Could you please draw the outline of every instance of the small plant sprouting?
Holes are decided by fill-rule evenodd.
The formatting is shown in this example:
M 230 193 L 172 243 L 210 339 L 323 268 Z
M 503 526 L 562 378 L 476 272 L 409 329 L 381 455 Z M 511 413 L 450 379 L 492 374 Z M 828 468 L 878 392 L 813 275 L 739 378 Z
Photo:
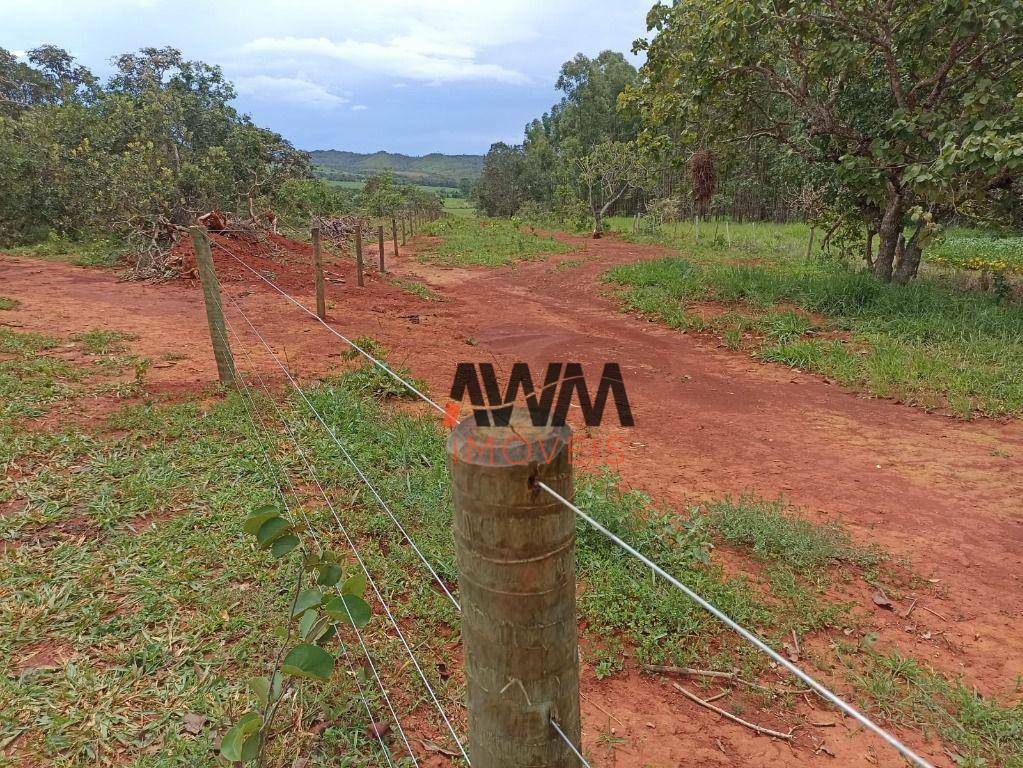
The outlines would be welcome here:
M 229 763 L 261 761 L 268 734 L 281 704 L 291 687 L 303 680 L 328 681 L 332 675 L 336 657 L 325 647 L 338 634 L 337 622 L 352 624 L 357 629 L 367 625 L 371 617 L 371 608 L 362 596 L 366 587 L 365 577 L 360 572 L 343 580 L 343 568 L 338 554 L 328 551 L 312 553 L 299 537 L 297 528 L 273 506 L 255 509 L 243 524 L 243 531 L 254 536 L 258 547 L 278 559 L 301 555 L 289 611 L 286 637 L 270 666 L 268 675 L 248 680 L 248 688 L 256 705 L 240 717 L 221 739 L 220 756 Z

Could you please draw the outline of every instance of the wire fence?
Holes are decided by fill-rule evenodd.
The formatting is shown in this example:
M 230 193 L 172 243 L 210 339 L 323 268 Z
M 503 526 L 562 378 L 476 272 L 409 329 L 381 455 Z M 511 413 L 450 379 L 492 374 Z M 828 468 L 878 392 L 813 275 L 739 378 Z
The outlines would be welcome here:
M 931 764 L 891 733 L 774 649 L 756 633 L 739 623 L 546 483 L 536 482 L 539 488 L 629 556 L 637 560 L 779 666 L 810 687 L 814 693 L 876 735 L 910 762 L 921 768 L 933 768 Z M 462 741 L 384 595 L 325 488 L 312 460 L 305 451 L 289 420 L 273 395 L 272 388 L 250 359 L 251 375 L 257 378 L 260 393 L 270 404 L 309 477 L 321 496 L 334 522 L 359 565 L 434 707 L 438 712 L 463 759 L 469 764 L 469 756 Z M 238 301 L 228 294 L 232 310 L 240 318 L 294 391 L 313 419 L 323 430 L 376 502 L 384 511 L 430 576 L 455 608 L 461 612 L 461 605 L 392 508 L 383 497 L 348 448 L 311 400 Z M 443 414 L 445 410 L 416 386 L 352 339 L 343 334 L 224 245 L 213 244 L 288 302 L 429 406 Z M 283 477 L 296 498 L 300 497 L 285 469 L 274 462 L 269 452 L 271 429 L 258 415 L 250 384 L 241 376 L 246 412 L 259 443 L 277 493 L 287 506 L 287 496 L 279 478 Z M 356 630 L 359 643 L 403 742 L 413 762 L 419 763 L 361 632 Z M 589 765 L 579 745 L 574 744 L 552 716 L 549 726 L 585 767 Z M 319 542 L 319 536 L 305 512 L 298 506 L 313 541 Z M 359 694 L 368 716 L 372 719 L 372 712 L 365 692 L 360 683 Z M 392 758 L 381 736 L 376 735 L 389 766 Z M 228 327 L 243 351 L 246 345 L 228 320 Z M 342 646 L 348 665 L 353 665 L 348 650 Z

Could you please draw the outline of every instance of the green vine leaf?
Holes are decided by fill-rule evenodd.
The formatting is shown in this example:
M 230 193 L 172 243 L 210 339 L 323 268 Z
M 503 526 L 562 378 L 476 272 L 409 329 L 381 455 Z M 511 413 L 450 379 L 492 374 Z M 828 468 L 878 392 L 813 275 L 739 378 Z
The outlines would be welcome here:
M 254 695 L 261 706 L 265 707 L 268 703 L 270 691 L 270 680 L 266 677 L 253 677 L 248 682 L 249 689 Z
M 278 517 L 279 513 L 271 507 L 262 507 L 252 512 L 243 525 L 244 532 L 254 535 L 258 532 L 263 523 L 274 517 Z
M 283 673 L 299 677 L 323 680 L 327 680 L 331 677 L 334 661 L 333 656 L 316 645 L 306 644 L 300 644 L 292 649 L 285 658 L 281 668 Z
M 281 558 L 288 554 L 300 545 L 300 541 L 297 536 L 291 534 L 287 534 L 275 540 L 271 547 L 271 551 L 274 557 Z
M 255 736 L 255 745 L 258 753 L 258 732 L 263 723 L 262 717 L 254 712 L 248 712 L 241 717 L 236 725 L 229 729 L 222 739 L 220 753 L 225 760 L 232 762 L 251 760 L 256 754 L 250 754 L 251 749 L 250 743 Z
M 318 588 L 307 588 L 300 592 L 295 602 L 292 614 L 293 617 L 298 616 L 311 608 L 318 607 L 323 600 L 323 594 Z
M 357 573 L 345 581 L 341 588 L 342 595 L 351 595 L 359 597 L 363 597 L 367 584 L 365 574 L 361 573 Z
M 341 566 L 335 563 L 331 563 L 321 566 L 317 580 L 317 584 L 325 586 L 334 586 L 340 579 L 342 572 Z
M 336 620 L 346 620 L 361 628 L 367 624 L 371 617 L 371 610 L 369 604 L 360 597 L 348 594 L 333 598 L 324 607 L 325 613 Z
M 270 547 L 274 540 L 286 533 L 290 528 L 289 524 L 285 519 L 278 516 L 273 516 L 261 524 L 257 532 L 257 540 L 261 548 L 265 549 Z

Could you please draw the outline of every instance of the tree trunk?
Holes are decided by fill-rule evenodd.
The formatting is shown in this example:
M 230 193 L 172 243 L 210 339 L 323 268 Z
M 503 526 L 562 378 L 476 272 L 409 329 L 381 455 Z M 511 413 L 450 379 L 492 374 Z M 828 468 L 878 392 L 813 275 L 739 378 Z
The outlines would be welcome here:
M 892 278 L 896 253 L 901 235 L 902 227 L 902 218 L 904 211 L 904 200 L 901 194 L 894 193 L 888 201 L 878 229 L 879 246 L 873 269 L 874 275 L 879 279 L 885 282 L 891 282 Z
M 868 266 L 868 268 L 873 269 L 874 265 L 873 250 L 873 240 L 876 232 L 870 227 L 868 225 L 864 258 Z
M 920 236 L 924 228 L 922 220 L 908 242 L 901 242 L 893 278 L 894 282 L 904 285 L 917 275 L 922 255 L 922 249 L 920 245 Z
M 815 233 L 815 226 L 811 223 L 809 230 L 809 236 L 806 251 L 805 259 L 809 260 L 812 254 L 812 251 Z
M 592 235 L 593 239 L 598 239 L 602 237 L 604 229 L 603 228 L 603 210 L 596 208 L 593 209 L 594 221 L 594 227 Z

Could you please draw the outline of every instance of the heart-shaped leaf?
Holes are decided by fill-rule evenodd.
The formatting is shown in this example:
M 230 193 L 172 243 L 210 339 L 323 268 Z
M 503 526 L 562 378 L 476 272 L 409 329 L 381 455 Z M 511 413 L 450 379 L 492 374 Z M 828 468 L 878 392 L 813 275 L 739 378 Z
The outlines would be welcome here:
M 292 551 L 300 545 L 300 541 L 297 536 L 291 534 L 287 534 L 275 540 L 271 547 L 271 552 L 273 556 L 279 558 L 283 557 Z
M 292 616 L 298 616 L 309 609 L 319 606 L 323 599 L 323 594 L 318 588 L 308 588 L 301 591 L 298 595 L 292 611 Z
M 279 513 L 275 509 L 268 507 L 263 507 L 253 512 L 245 521 L 243 525 L 244 532 L 254 535 L 258 532 L 263 523 L 272 518 L 279 517 Z
M 228 730 L 221 741 L 220 753 L 224 759 L 230 762 L 243 761 L 246 743 L 252 735 L 257 734 L 263 722 L 261 716 L 253 712 L 248 712 L 240 718 L 237 724 Z
M 289 523 L 283 517 L 275 516 L 268 519 L 261 524 L 257 532 L 257 540 L 260 546 L 265 549 L 269 547 L 275 539 L 281 536 L 290 529 Z
M 310 644 L 301 644 L 290 650 L 285 658 L 281 668 L 283 673 L 300 677 L 323 680 L 328 680 L 332 673 L 335 658 L 318 646 Z
M 352 595 L 362 597 L 365 591 L 367 583 L 366 578 L 364 573 L 357 573 L 345 581 L 341 588 L 342 595 Z
M 258 702 L 261 706 L 265 707 L 268 702 L 270 690 L 270 682 L 268 678 L 264 677 L 253 677 L 248 682 L 249 690 L 254 694 Z
M 335 563 L 329 563 L 321 566 L 317 580 L 317 584 L 325 586 L 334 586 L 340 579 L 342 572 L 341 566 Z
M 336 620 L 342 620 L 353 623 L 357 627 L 362 627 L 369 623 L 371 616 L 371 608 L 362 598 L 355 595 L 341 595 L 330 600 L 324 607 L 324 612 Z

